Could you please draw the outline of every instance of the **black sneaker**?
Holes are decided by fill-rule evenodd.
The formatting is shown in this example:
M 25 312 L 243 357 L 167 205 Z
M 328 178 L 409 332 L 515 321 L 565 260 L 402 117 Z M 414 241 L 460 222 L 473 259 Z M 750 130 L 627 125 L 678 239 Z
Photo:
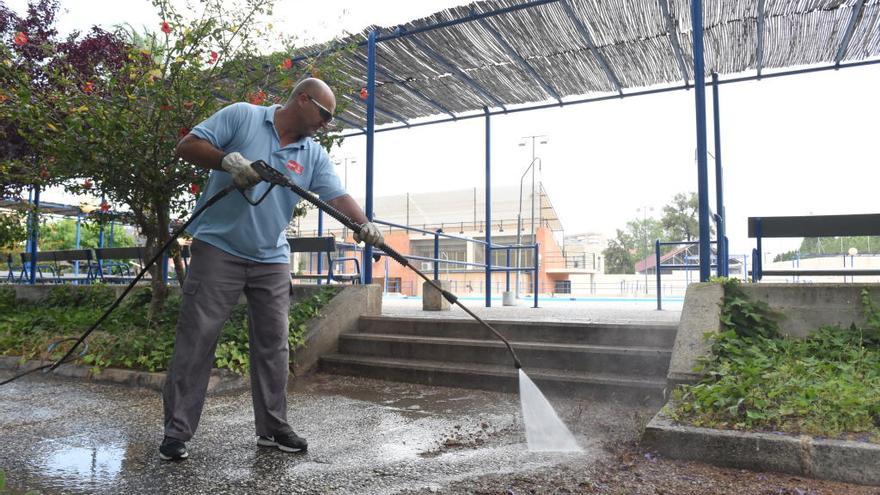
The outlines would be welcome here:
M 257 445 L 267 447 L 276 447 L 285 452 L 294 452 L 307 450 L 308 446 L 306 439 L 299 437 L 295 432 L 291 431 L 286 433 L 277 434 L 273 436 L 259 436 L 257 440 Z
M 166 436 L 165 436 L 159 450 L 159 455 L 160 459 L 168 461 L 177 461 L 185 459 L 189 456 L 184 442 L 180 440 Z

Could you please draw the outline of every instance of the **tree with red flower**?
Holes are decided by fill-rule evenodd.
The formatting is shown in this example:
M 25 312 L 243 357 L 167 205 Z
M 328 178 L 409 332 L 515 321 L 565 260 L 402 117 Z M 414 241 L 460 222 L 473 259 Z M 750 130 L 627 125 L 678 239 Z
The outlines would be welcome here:
M 161 31 L 167 35 L 171 33 L 172 29 L 169 23 L 164 21 L 163 21 L 160 26 Z
M 366 87 L 362 87 L 359 93 L 359 96 L 362 101 L 368 100 L 367 99 L 369 95 Z
M 15 36 L 13 40 L 14 44 L 19 47 L 23 47 L 25 45 L 29 42 L 29 39 L 26 33 L 22 32 L 18 32 Z
M 256 92 L 249 95 L 248 100 L 251 104 L 257 105 L 261 105 L 265 102 L 266 98 L 266 94 L 262 89 Z

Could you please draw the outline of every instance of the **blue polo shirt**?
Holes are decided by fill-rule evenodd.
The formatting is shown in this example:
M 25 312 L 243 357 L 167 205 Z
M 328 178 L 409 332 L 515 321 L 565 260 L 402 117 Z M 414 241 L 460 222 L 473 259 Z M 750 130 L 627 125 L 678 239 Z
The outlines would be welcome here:
M 275 112 L 280 106 L 265 107 L 244 103 L 235 103 L 222 109 L 190 131 L 225 152 L 240 152 L 246 159 L 254 161 L 261 159 L 286 175 L 293 183 L 316 194 L 326 201 L 342 196 L 345 192 L 324 148 L 310 138 L 305 137 L 282 148 L 273 120 Z M 238 257 L 264 263 L 289 263 L 289 246 L 284 233 L 301 198 L 288 189 L 276 186 L 259 206 L 252 206 L 237 192 L 232 192 L 202 213 L 187 229 L 193 237 Z M 206 187 L 196 204 L 197 208 L 222 189 L 232 183 L 231 174 L 221 170 L 212 170 Z M 245 192 L 254 202 L 271 187 L 268 183 L 262 182 Z

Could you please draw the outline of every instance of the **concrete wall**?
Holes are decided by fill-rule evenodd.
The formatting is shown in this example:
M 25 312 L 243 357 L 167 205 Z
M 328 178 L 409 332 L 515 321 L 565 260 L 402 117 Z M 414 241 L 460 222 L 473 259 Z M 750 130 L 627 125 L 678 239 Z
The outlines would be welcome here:
M 352 333 L 358 330 L 358 321 L 361 315 L 381 315 L 382 287 L 373 283 L 369 285 L 348 285 L 322 309 L 321 316 L 310 321 L 304 339 L 306 344 L 293 352 L 294 374 L 301 375 L 313 369 L 316 365 L 320 355 L 337 352 L 339 335 L 346 333 Z M 296 302 L 296 295 L 292 302 Z
M 860 296 L 861 289 L 869 289 L 874 304 L 880 307 L 880 284 L 742 284 L 744 291 L 753 301 L 765 301 L 771 309 L 780 313 L 780 329 L 783 334 L 802 338 L 812 331 L 827 325 L 847 327 L 853 324 L 861 325 L 865 321 Z M 699 283 L 688 286 L 667 378 L 670 385 L 696 382 L 701 376 L 693 370 L 699 357 L 708 354 L 710 349 L 703 335 L 708 332 L 717 332 L 720 328 L 720 318 L 723 290 L 721 284 L 707 283 Z

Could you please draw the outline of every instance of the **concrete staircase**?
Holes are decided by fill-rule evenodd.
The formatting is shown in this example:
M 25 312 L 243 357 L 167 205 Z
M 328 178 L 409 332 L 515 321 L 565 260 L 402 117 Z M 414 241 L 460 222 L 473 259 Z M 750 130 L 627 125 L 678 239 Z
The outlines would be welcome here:
M 633 324 L 497 321 L 489 323 L 510 341 L 529 377 L 547 394 L 558 394 L 571 397 L 613 399 L 650 404 L 662 404 L 667 372 L 677 327 L 673 324 Z M 320 357 L 319 369 L 324 372 L 407 382 L 511 392 L 518 391 L 518 375 L 505 345 L 476 321 L 461 319 L 437 319 L 372 316 L 359 319 L 359 332 L 340 335 L 338 353 Z

